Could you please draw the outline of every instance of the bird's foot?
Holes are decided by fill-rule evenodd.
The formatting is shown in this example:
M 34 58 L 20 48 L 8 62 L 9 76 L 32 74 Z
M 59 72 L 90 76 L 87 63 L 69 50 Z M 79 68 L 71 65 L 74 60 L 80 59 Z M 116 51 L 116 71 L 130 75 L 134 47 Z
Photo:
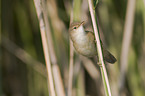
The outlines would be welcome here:
M 98 64 L 101 68 L 102 66 L 102 65 L 99 61 Z

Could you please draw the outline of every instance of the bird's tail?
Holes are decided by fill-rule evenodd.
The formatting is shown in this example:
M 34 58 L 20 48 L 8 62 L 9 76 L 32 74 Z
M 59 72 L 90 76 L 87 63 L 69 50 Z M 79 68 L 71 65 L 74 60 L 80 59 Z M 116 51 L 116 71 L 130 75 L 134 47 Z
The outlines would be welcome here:
M 117 61 L 115 57 L 108 51 L 107 51 L 102 45 L 103 49 L 104 60 L 108 62 L 108 63 L 112 63 L 112 64 L 116 62 Z

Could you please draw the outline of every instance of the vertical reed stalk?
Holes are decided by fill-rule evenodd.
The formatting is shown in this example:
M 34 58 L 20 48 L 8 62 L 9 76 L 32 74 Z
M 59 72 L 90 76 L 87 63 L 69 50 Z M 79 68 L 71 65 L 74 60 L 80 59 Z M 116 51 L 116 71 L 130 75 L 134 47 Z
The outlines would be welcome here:
M 73 59 L 74 53 L 73 49 L 73 45 L 71 40 L 69 40 L 70 42 L 70 56 L 69 61 L 70 59 L 69 64 L 69 70 L 68 83 L 68 96 L 72 96 L 72 89 L 73 75 L 73 62 L 74 64 Z M 70 25 L 73 21 L 73 5 L 72 3 L 71 11 L 70 20 Z
M 57 62 L 56 54 L 54 48 L 52 37 L 51 30 L 50 29 L 50 25 L 48 20 L 48 16 L 47 13 L 48 15 L 46 8 L 47 10 L 46 4 L 47 4 L 45 0 L 42 0 L 42 10 L 44 18 L 44 20 L 46 28 L 46 37 L 49 50 L 51 62 L 52 62 L 52 67 L 54 80 L 55 84 L 54 82 L 55 85 L 57 96 L 65 96 L 64 88 L 61 75 L 58 65 L 58 60 Z
M 120 72 L 121 70 L 120 74 L 120 78 L 119 87 L 120 91 L 123 89 L 124 85 L 125 77 L 128 67 L 128 58 L 129 48 L 131 43 L 133 28 L 134 21 L 135 5 L 136 0 L 128 0 L 126 15 L 125 20 L 124 31 L 123 38 L 122 47 L 120 61 Z
M 3 68 L 1 68 L 2 64 L 0 64 L 0 85 L 1 85 L 2 80 L 1 82 L 2 78 L 2 73 L 1 75 L 2 71 L 1 69 Z M 0 45 L 1 46 L 1 21 L 2 19 L 0 19 Z M 2 87 L 0 86 L 0 96 L 2 93 Z M 1 57 L 2 59 L 2 55 L 0 53 L 0 58 L 0 62 L 2 62 L 1 59 L 2 61 Z M 2 53 L 1 48 L 1 47 L 0 46 L 0 52 L 1 53 Z M 0 18 L 1 18 L 1 9 L 0 11 Z M 0 2 L 0 8 L 1 6 L 1 0 Z
M 103 80 L 104 84 L 105 92 L 106 92 L 106 96 L 111 96 L 111 92 L 108 78 L 105 66 L 102 52 L 100 40 L 99 33 L 99 28 L 97 31 L 97 23 L 95 17 L 95 15 L 93 11 L 93 5 L 91 0 L 88 0 L 88 3 L 91 17 L 93 25 L 94 32 L 95 34 L 95 38 L 97 42 L 96 45 L 97 43 L 96 47 L 97 46 L 98 55 L 99 59 L 99 63 L 101 63 L 101 66 L 100 67 Z
M 73 62 L 74 64 L 73 59 L 74 54 L 72 41 L 70 39 L 70 58 L 69 67 L 69 71 L 68 86 L 68 96 L 72 96 L 72 90 L 73 76 Z M 81 7 L 80 9 L 81 1 L 82 0 L 73 0 L 72 4 L 71 13 L 70 20 L 70 24 L 74 21 L 79 21 L 80 17 L 80 11 Z
M 68 85 L 68 96 L 72 96 L 72 89 L 73 75 L 73 58 L 74 54 L 72 41 L 70 39 L 70 57 L 69 68 L 69 72 Z
M 53 80 L 52 74 L 52 70 L 50 60 L 48 47 L 46 33 L 46 26 L 45 26 L 43 14 L 42 9 L 41 1 L 39 0 L 34 0 L 34 3 L 36 8 L 37 16 L 39 20 L 39 24 L 40 28 L 42 41 L 43 47 L 45 58 L 46 65 L 47 69 L 48 77 L 48 88 L 49 86 L 51 96 L 55 96 L 55 92 Z

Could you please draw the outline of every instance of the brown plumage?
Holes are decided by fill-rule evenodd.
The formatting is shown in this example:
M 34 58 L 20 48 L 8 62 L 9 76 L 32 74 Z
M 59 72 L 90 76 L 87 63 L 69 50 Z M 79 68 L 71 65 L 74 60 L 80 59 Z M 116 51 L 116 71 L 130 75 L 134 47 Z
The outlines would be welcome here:
M 83 26 L 84 21 L 82 22 L 75 22 L 70 25 L 69 32 L 71 39 L 72 39 L 75 50 L 80 54 L 87 57 L 92 57 L 97 56 L 96 44 L 94 43 L 96 43 L 95 40 L 94 33 L 89 31 L 85 31 L 84 27 Z M 106 61 L 110 63 L 114 63 L 116 62 L 116 58 L 109 52 L 106 50 L 102 44 L 102 41 L 101 43 L 103 51 L 104 58 L 105 60 Z

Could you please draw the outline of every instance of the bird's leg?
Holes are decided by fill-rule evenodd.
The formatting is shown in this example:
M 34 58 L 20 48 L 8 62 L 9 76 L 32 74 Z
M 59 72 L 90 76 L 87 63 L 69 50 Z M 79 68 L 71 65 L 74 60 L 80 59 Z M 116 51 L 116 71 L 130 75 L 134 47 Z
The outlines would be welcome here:
M 102 66 L 101 62 L 98 62 L 98 64 L 101 68 Z

